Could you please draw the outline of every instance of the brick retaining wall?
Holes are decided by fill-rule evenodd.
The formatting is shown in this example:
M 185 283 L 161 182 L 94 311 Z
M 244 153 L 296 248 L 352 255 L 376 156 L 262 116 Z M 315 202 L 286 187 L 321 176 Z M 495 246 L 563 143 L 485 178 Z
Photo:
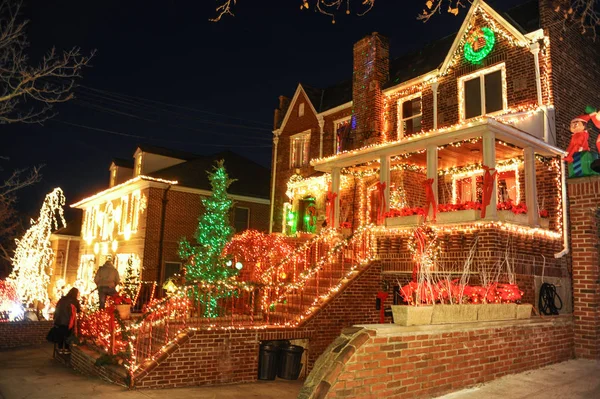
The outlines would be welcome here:
M 508 374 L 517 373 L 564 361 L 574 357 L 573 333 L 573 321 L 571 316 L 559 316 L 507 322 L 488 322 L 412 327 L 404 327 L 393 325 L 371 325 L 347 335 L 343 341 L 331 345 L 321 358 L 329 361 L 318 361 L 308 378 L 298 398 L 411 398 L 428 397 L 454 391 L 495 379 Z
M 53 321 L 25 321 L 21 322 L 0 322 L 0 350 L 5 349 L 37 345 L 47 342 L 46 337 L 49 331 L 53 325 Z

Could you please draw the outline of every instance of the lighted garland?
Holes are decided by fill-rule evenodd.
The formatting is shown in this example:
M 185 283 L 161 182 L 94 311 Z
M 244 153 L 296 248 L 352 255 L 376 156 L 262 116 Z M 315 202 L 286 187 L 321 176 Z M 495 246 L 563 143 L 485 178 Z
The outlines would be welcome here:
M 470 38 L 466 42 L 464 46 L 464 55 L 465 59 L 473 64 L 478 64 L 488 55 L 489 55 L 493 48 L 495 43 L 495 36 L 493 31 L 487 27 L 483 27 L 471 33 Z M 473 45 L 482 41 L 484 41 L 483 46 L 477 50 L 474 50 Z

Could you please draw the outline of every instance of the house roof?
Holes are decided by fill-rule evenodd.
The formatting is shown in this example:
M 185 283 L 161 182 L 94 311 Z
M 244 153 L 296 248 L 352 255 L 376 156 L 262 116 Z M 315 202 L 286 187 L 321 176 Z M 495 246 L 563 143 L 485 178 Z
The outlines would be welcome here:
M 122 167 L 126 168 L 133 169 L 134 165 L 134 164 L 133 160 L 128 160 L 120 158 L 113 158 L 112 162 L 115 166 Z
M 165 179 L 177 180 L 179 186 L 208 190 L 212 190 L 208 177 L 207 172 L 212 171 L 216 161 L 220 160 L 224 160 L 224 165 L 230 178 L 237 179 L 228 189 L 228 193 L 238 195 L 269 199 L 270 170 L 248 159 L 230 151 L 225 151 L 209 156 L 201 157 L 157 171 L 148 175 L 153 177 Z
M 58 235 L 71 236 L 81 236 L 82 219 L 83 213 L 81 210 L 74 210 L 74 217 L 66 222 L 67 226 L 57 230 L 52 233 Z
M 190 160 L 201 157 L 195 154 L 183 151 L 167 148 L 145 144 L 137 145 L 137 148 L 144 152 L 174 158 L 184 160 Z
M 430 43 L 418 50 L 404 54 L 390 61 L 390 79 L 382 88 L 389 88 L 430 72 L 441 66 L 448 54 L 457 36 L 457 32 Z M 306 93 L 318 113 L 320 113 L 352 101 L 352 79 L 348 79 L 323 89 L 315 88 L 302 83 Z M 540 25 L 538 0 L 529 0 L 500 14 L 524 34 L 539 29 Z

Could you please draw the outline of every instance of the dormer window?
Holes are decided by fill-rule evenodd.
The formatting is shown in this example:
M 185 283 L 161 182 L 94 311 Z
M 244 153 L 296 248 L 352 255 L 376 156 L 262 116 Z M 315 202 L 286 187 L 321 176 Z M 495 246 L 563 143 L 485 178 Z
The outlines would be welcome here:
M 398 101 L 398 139 L 408 136 L 410 136 L 421 131 L 422 107 L 422 98 L 421 93 L 416 93 L 416 94 L 403 98 Z
M 300 117 L 304 116 L 304 111 L 305 105 L 304 103 L 300 103 L 299 105 L 298 112 L 298 117 Z
M 136 159 L 135 166 L 135 176 L 138 176 L 142 174 L 142 153 L 140 153 Z
M 117 169 L 116 167 L 112 169 L 111 174 L 110 183 L 110 187 L 111 187 L 115 186 L 116 182 L 117 173 Z
M 458 80 L 460 119 L 462 121 L 480 116 L 498 113 L 508 109 L 506 87 L 506 68 L 504 62 L 493 67 L 475 72 L 475 73 L 461 77 Z

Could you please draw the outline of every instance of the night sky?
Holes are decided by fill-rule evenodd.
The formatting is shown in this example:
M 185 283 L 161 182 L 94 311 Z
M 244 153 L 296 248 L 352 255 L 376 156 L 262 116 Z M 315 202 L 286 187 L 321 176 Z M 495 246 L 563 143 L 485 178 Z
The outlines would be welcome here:
M 229 148 L 269 168 L 271 153 L 273 110 L 278 106 L 278 95 L 292 96 L 299 81 L 315 87 L 325 87 L 350 78 L 352 73 L 352 45 L 370 32 L 376 31 L 390 37 L 390 51 L 393 58 L 458 30 L 467 9 L 456 18 L 444 12 L 426 24 L 415 20 L 425 1 L 378 0 L 370 13 L 361 17 L 340 13 L 334 25 L 329 17 L 307 10 L 300 11 L 301 0 L 238 0 L 234 18 L 228 17 L 217 23 L 207 21 L 215 15 L 214 1 L 196 0 L 169 2 L 150 0 L 89 1 L 75 0 L 26 0 L 24 15 L 30 22 L 28 32 L 32 60 L 37 60 L 43 52 L 53 46 L 63 50 L 78 45 L 84 53 L 98 49 L 91 68 L 87 68 L 76 92 L 77 99 L 57 106 L 58 116 L 42 125 L 2 125 L 3 148 L 0 155 L 9 156 L 11 161 L 1 163 L 5 174 L 13 169 L 44 164 L 42 182 L 19 193 L 19 210 L 25 214 L 36 215 L 45 194 L 57 186 L 63 187 L 68 205 L 107 187 L 110 162 L 115 157 L 131 159 L 137 144 L 145 143 L 209 155 Z M 501 0 L 502 9 L 523 1 Z M 362 1 L 352 0 L 358 6 Z

